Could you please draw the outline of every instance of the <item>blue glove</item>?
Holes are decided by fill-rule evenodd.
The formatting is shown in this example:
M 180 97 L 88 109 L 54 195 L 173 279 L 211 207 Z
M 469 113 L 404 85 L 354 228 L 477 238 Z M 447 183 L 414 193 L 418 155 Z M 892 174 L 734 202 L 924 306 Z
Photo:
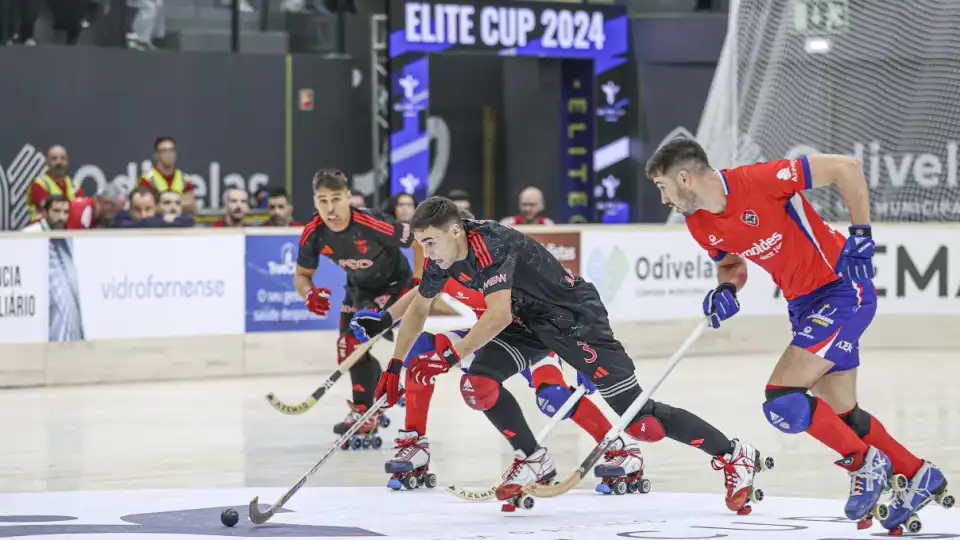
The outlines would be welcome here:
M 584 386 L 586 390 L 585 395 L 589 395 L 595 392 L 597 389 L 596 385 L 593 383 L 589 377 L 584 375 L 578 371 L 577 374 L 577 384 L 580 386 Z
M 849 227 L 850 236 L 848 237 L 834 268 L 835 273 L 842 276 L 846 282 L 863 283 L 868 282 L 874 278 L 875 273 L 872 259 L 874 254 L 876 244 L 871 235 L 871 226 L 853 226 Z
M 350 323 L 350 327 L 357 339 L 363 343 L 367 342 L 373 337 L 378 335 L 393 326 L 393 320 L 391 314 L 387 311 L 361 310 L 355 314 Z
M 721 321 L 729 319 L 739 311 L 740 307 L 739 303 L 736 297 L 736 286 L 728 282 L 724 282 L 708 293 L 703 301 L 703 314 L 707 316 L 711 327 L 715 328 L 719 328 Z

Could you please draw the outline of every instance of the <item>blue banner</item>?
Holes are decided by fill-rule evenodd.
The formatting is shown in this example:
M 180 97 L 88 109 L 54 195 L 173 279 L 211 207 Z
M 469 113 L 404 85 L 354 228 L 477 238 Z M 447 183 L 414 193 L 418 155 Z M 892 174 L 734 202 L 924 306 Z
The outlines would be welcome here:
M 429 88 L 429 60 L 427 55 L 412 55 L 415 59 L 404 64 L 409 58 L 391 60 L 391 92 L 393 107 L 391 114 L 391 125 L 394 130 L 390 138 L 390 159 L 391 163 L 390 176 L 391 195 L 402 193 L 413 194 L 420 202 L 428 196 L 430 161 L 430 147 L 427 126 L 430 99 Z
M 560 150 L 560 160 L 561 222 L 566 223 L 589 223 L 595 221 L 594 194 L 594 175 L 593 62 L 581 60 L 564 60 L 561 65 L 562 83 Z

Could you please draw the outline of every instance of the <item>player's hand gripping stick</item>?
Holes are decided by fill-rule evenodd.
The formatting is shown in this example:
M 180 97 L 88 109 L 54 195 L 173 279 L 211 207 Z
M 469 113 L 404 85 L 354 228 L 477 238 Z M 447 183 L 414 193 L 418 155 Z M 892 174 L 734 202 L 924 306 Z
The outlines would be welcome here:
M 389 311 L 361 310 L 355 314 L 350 323 L 350 326 L 356 338 L 362 343 L 369 341 L 371 337 L 379 334 L 392 327 L 394 322 L 392 316 Z
M 860 284 L 873 280 L 875 274 L 874 270 L 873 259 L 876 244 L 872 237 L 870 225 L 860 226 L 854 225 L 849 228 L 850 235 L 847 239 L 837 260 L 834 271 L 848 282 Z
M 273 392 L 269 393 L 265 396 L 268 403 L 279 412 L 290 415 L 298 415 L 309 411 L 341 377 L 345 374 L 372 348 L 374 344 L 391 329 L 388 328 L 367 342 L 357 346 L 351 354 L 339 365 L 337 370 L 326 379 L 323 384 L 319 387 L 303 402 L 293 405 L 289 405 L 278 400 Z
M 436 350 L 421 354 L 413 358 L 407 368 L 413 380 L 424 385 L 434 385 L 436 376 L 446 372 L 459 363 L 460 359 L 448 338 L 442 334 L 436 334 L 435 339 Z
M 400 388 L 400 374 L 403 367 L 403 363 L 400 359 L 394 358 L 389 362 L 387 370 L 382 373 L 377 386 L 375 396 L 378 401 L 382 397 L 386 396 L 386 407 L 391 407 L 397 404 L 404 393 L 404 389 Z
M 700 322 L 669 360 L 661 375 L 652 386 L 642 392 L 630 406 L 574 472 L 566 479 L 559 483 L 551 485 L 545 485 L 532 482 L 522 488 L 523 492 L 538 497 L 556 497 L 568 491 L 577 485 L 605 452 L 608 447 L 617 439 L 625 428 L 634 418 L 645 404 L 649 401 L 687 352 L 704 332 L 709 323 L 708 319 Z
M 296 493 L 317 470 L 347 441 L 375 414 L 380 410 L 385 403 L 385 399 L 379 399 L 343 434 L 336 441 L 316 464 L 302 476 L 298 482 L 278 499 L 276 503 L 265 511 L 260 513 L 258 502 L 259 497 L 254 497 L 249 506 L 249 519 L 256 524 L 263 524 L 273 516 Z
M 715 329 L 720 327 L 720 322 L 728 319 L 737 313 L 740 308 L 736 295 L 737 290 L 735 285 L 728 282 L 724 282 L 719 284 L 716 288 L 707 293 L 703 301 L 703 312 L 707 319 L 710 326 Z
M 326 317 L 331 307 L 329 298 L 331 291 L 325 288 L 312 288 L 307 294 L 305 302 L 309 310 L 320 317 Z

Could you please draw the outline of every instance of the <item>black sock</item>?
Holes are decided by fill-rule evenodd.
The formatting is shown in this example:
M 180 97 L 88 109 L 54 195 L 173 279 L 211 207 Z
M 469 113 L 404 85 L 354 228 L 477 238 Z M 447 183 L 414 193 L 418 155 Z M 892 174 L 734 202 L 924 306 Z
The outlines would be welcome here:
M 382 371 L 381 367 L 378 361 L 369 354 L 367 354 L 349 369 L 351 384 L 353 388 L 353 400 L 354 404 L 361 405 L 368 407 L 373 406 L 376 387 Z
M 491 408 L 484 411 L 484 413 L 493 425 L 505 436 L 512 447 L 516 450 L 523 450 L 529 457 L 539 446 L 534 435 L 526 422 L 519 404 L 509 391 L 501 387 L 497 401 Z

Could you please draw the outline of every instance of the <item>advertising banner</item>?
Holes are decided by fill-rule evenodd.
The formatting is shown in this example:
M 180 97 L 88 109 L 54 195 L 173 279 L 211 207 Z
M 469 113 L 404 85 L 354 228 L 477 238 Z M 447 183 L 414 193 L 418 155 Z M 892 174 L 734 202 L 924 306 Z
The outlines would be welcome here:
M 84 339 L 126 339 L 231 334 L 243 333 L 244 238 L 239 235 L 218 235 L 214 236 L 156 236 L 78 237 L 71 240 Z
M 0 343 L 7 344 L 34 343 L 43 343 L 47 341 L 48 301 L 48 242 L 46 238 L 2 238 L 0 242 Z
M 581 233 L 578 231 L 570 231 L 566 232 L 549 232 L 527 233 L 530 237 L 536 240 L 545 246 L 558 260 L 566 269 L 576 275 L 581 275 Z

